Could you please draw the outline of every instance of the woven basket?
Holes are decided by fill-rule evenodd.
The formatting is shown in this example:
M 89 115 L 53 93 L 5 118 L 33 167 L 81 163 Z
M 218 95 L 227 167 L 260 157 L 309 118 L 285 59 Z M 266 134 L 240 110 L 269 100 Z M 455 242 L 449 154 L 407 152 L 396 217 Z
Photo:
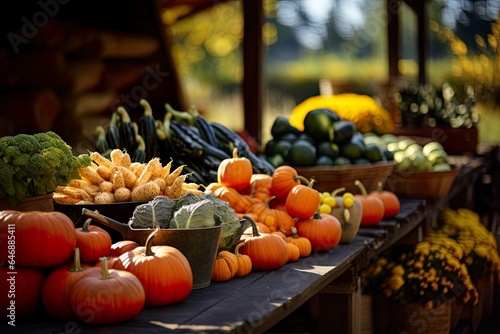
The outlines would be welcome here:
M 347 192 L 359 193 L 359 188 L 354 184 L 355 180 L 361 181 L 368 192 L 376 190 L 380 181 L 384 185 L 388 176 L 392 173 L 394 166 L 393 162 L 386 163 L 376 163 L 369 165 L 328 166 L 302 167 L 294 167 L 299 175 L 303 176 L 309 179 L 314 178 L 316 182 L 313 187 L 320 192 L 330 192 L 338 188 L 345 187 Z
M 453 167 L 450 171 L 411 172 L 398 172 L 394 171 L 387 179 L 385 186 L 385 189 L 393 192 L 401 198 L 439 198 L 447 195 L 458 172 L 457 168 Z

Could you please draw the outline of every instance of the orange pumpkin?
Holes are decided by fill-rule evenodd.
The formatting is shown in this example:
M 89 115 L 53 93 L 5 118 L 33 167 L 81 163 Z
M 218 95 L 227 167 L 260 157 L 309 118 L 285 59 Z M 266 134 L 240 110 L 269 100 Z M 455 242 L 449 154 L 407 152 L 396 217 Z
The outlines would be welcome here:
M 267 174 L 253 174 L 250 181 L 250 196 L 258 199 L 264 202 L 268 198 L 272 196 L 272 176 Z
M 275 270 L 285 265 L 289 257 L 287 245 L 283 238 L 271 233 L 267 234 L 260 234 L 258 231 L 254 221 L 249 216 L 244 216 L 244 219 L 250 220 L 253 230 L 252 236 L 244 235 L 242 237 L 244 244 L 240 249 L 240 253 L 247 255 L 251 258 L 253 269 L 258 270 Z
M 213 266 L 212 275 L 211 279 L 214 281 L 220 281 L 218 282 L 226 281 L 234 277 L 238 269 L 238 261 L 237 256 L 233 253 L 227 250 L 223 250 L 218 252 Z
M 145 246 L 141 246 L 121 255 L 115 266 L 116 269 L 129 271 L 135 275 L 143 285 L 145 293 L 145 306 L 163 306 L 179 302 L 185 299 L 191 292 L 193 285 L 193 274 L 189 263 L 187 259 L 180 250 L 171 246 L 152 246 L 153 237 L 158 230 L 158 227 L 147 239 Z
M 310 255 L 312 251 L 312 249 L 311 242 L 307 238 L 299 236 L 297 233 L 297 231 L 296 227 L 292 227 L 292 235 L 287 237 L 286 240 L 288 243 L 292 243 L 298 247 L 300 253 L 300 257 L 306 257 Z
M 295 225 L 293 218 L 285 211 L 272 209 L 269 206 L 270 201 L 275 197 L 271 197 L 266 199 L 264 203 L 256 203 L 250 206 L 247 211 L 248 214 L 253 214 L 257 216 L 257 221 L 264 223 L 270 230 L 271 232 L 279 230 L 283 230 L 285 234 L 291 234 L 291 227 Z
M 316 180 L 312 179 L 307 186 L 301 184 L 294 186 L 288 195 L 286 201 L 286 209 L 289 214 L 293 217 L 301 219 L 306 219 L 312 217 L 316 211 L 317 211 L 321 201 L 320 193 L 315 189 L 314 190 L 313 186 Z
M 72 264 L 65 264 L 53 270 L 47 277 L 42 288 L 42 300 L 45 309 L 50 316 L 58 320 L 70 321 L 69 320 L 77 319 L 71 308 L 70 299 L 71 290 L 75 284 L 89 272 L 88 268 L 93 268 L 89 265 L 82 265 L 80 259 L 80 252 L 79 248 L 75 248 L 73 262 Z
M 16 324 L 16 320 L 27 318 L 37 313 L 38 308 L 40 304 L 42 286 L 45 276 L 43 269 L 16 266 L 14 277 L 11 270 L 6 266 L 0 264 L 0 278 L 2 283 L 0 285 L 0 301 L 1 313 L 3 316 L 4 326 L 7 327 L 6 323 L 12 321 Z M 16 304 L 12 305 L 13 301 Z
M 252 204 L 250 197 L 241 194 L 234 188 L 225 186 L 219 183 L 212 183 L 205 189 L 212 192 L 214 196 L 229 203 L 232 209 L 236 212 L 246 212 Z
M 122 254 L 134 249 L 140 246 L 137 242 L 130 240 L 122 240 L 116 242 L 111 245 L 111 248 L 109 254 L 110 257 L 118 257 Z
M 321 214 L 317 210 L 313 217 L 306 219 L 299 219 L 296 223 L 297 233 L 299 236 L 307 238 L 311 244 L 312 250 L 317 252 L 326 251 L 334 248 L 339 244 L 342 233 L 342 228 L 340 223 L 337 218 L 329 214 Z
M 358 180 L 356 180 L 355 183 L 360 189 L 361 193 L 353 196 L 360 201 L 362 208 L 361 226 L 370 226 L 377 225 L 383 218 L 385 209 L 383 203 L 381 199 L 374 195 L 369 195 L 366 190 L 363 184 Z
M 225 159 L 220 162 L 217 172 L 217 178 L 218 182 L 228 187 L 231 187 L 239 191 L 246 189 L 249 186 L 252 174 L 253 174 L 253 167 L 251 161 L 245 157 L 238 157 L 238 149 L 234 147 L 232 158 Z
M 301 184 L 301 181 L 303 181 L 307 184 L 309 181 L 297 173 L 296 169 L 290 166 L 283 165 L 275 169 L 272 176 L 272 184 L 271 188 L 272 192 L 278 201 L 285 202 L 287 198 L 288 194 L 294 186 Z
M 286 242 L 288 249 L 289 257 L 287 262 L 293 262 L 297 261 L 300 257 L 300 252 L 299 248 L 295 244 Z
M 60 265 L 67 261 L 72 257 L 76 243 L 76 234 L 74 225 L 71 219 L 63 213 L 56 211 L 45 212 L 39 211 L 31 211 L 23 212 L 11 210 L 0 211 L 0 234 L 6 238 L 0 238 L 0 262 L 9 263 L 9 251 L 12 240 L 11 236 L 15 236 L 15 254 L 16 266 L 37 267 L 51 267 Z
M 87 218 L 82 227 L 75 229 L 77 240 L 76 247 L 80 248 L 81 260 L 83 262 L 90 263 L 98 261 L 102 257 L 108 255 L 111 249 L 112 241 L 110 234 L 100 227 L 94 225 L 90 225 L 92 218 Z
M 372 195 L 377 197 L 383 202 L 384 206 L 384 219 L 396 217 L 395 216 L 399 213 L 400 209 L 400 203 L 399 199 L 396 194 L 390 191 L 384 190 L 383 191 L 382 182 L 378 182 L 378 188 L 376 191 L 372 191 L 369 195 Z
M 143 308 L 145 304 L 145 292 L 143 286 L 137 277 L 128 271 L 112 269 L 108 269 L 106 257 L 104 259 L 102 269 L 95 268 L 96 270 L 91 269 L 74 285 L 70 295 L 70 303 L 72 311 L 79 320 L 88 324 L 97 325 L 112 324 L 129 320 L 136 316 Z
M 251 258 L 247 255 L 239 253 L 239 249 L 244 245 L 244 242 L 239 242 L 236 246 L 234 253 L 237 257 L 238 267 L 236 272 L 235 277 L 242 277 L 246 276 L 251 273 L 252 267 L 252 262 Z

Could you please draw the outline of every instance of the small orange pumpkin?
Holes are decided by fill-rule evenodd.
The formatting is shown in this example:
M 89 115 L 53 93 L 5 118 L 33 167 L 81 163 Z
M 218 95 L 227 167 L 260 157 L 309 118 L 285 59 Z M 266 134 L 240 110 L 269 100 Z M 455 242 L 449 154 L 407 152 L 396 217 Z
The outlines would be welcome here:
M 293 243 L 295 245 L 299 248 L 300 256 L 301 257 L 306 257 L 310 255 L 312 251 L 312 249 L 311 242 L 307 238 L 299 236 L 297 233 L 297 231 L 296 227 L 292 227 L 292 235 L 287 237 L 286 241 L 289 243 Z
M 321 201 L 320 193 L 315 189 L 314 190 L 313 186 L 316 180 L 312 179 L 307 186 L 301 184 L 294 186 L 288 195 L 286 201 L 286 209 L 289 214 L 293 217 L 301 219 L 306 219 L 312 217 L 316 211 L 317 211 Z
M 377 225 L 383 218 L 385 209 L 383 203 L 381 199 L 374 195 L 369 195 L 366 190 L 363 184 L 358 180 L 356 180 L 355 183 L 360 189 L 361 193 L 353 196 L 360 201 L 362 206 L 362 216 L 360 226 L 370 226 Z
M 73 262 L 72 264 L 64 264 L 55 269 L 48 275 L 43 284 L 42 291 L 42 301 L 45 309 L 49 315 L 55 319 L 68 321 L 76 318 L 71 308 L 70 299 L 71 290 L 75 284 L 89 272 L 90 265 L 82 265 L 80 259 L 80 252 L 79 248 L 75 248 Z
M 383 202 L 384 206 L 384 219 L 396 217 L 395 216 L 399 213 L 400 209 L 400 203 L 399 199 L 396 194 L 392 192 L 387 190 L 383 190 L 382 182 L 378 182 L 378 188 L 376 191 L 372 191 L 369 195 L 372 195 L 377 197 Z
M 267 174 L 253 174 L 250 181 L 250 196 L 258 199 L 263 202 L 268 198 L 272 196 L 272 176 Z
M 251 178 L 253 173 L 253 167 L 251 161 L 245 157 L 238 157 L 238 149 L 234 147 L 232 158 L 225 159 L 220 162 L 217 172 L 217 178 L 218 182 L 228 187 L 231 187 L 239 191 L 241 191 L 249 187 Z
M 285 202 L 287 198 L 288 194 L 294 186 L 301 184 L 301 181 L 303 181 L 307 184 L 309 181 L 303 177 L 299 175 L 295 168 L 289 166 L 283 165 L 275 169 L 272 176 L 272 184 L 271 188 L 272 192 L 278 201 Z
M 296 222 L 297 234 L 302 237 L 306 238 L 311 242 L 312 250 L 320 252 L 321 251 L 326 251 L 334 248 L 339 244 L 342 233 L 342 228 L 340 223 L 337 218 L 329 214 L 321 214 L 317 210 L 313 217 L 306 219 L 300 219 Z
M 111 249 L 112 241 L 110 234 L 105 230 L 100 227 L 94 225 L 90 225 L 92 218 L 87 218 L 82 227 L 75 229 L 77 240 L 76 246 L 80 249 L 81 262 L 92 263 L 98 261 L 102 257 L 108 255 Z
M 300 252 L 299 248 L 295 244 L 286 242 L 288 249 L 289 257 L 287 262 L 293 262 L 297 261 L 300 257 Z
M 287 245 L 283 238 L 271 233 L 265 234 L 260 234 L 258 231 L 254 221 L 249 216 L 244 216 L 244 219 L 249 220 L 252 226 L 253 232 L 252 236 L 243 235 L 242 238 L 245 243 L 240 249 L 240 253 L 247 255 L 251 258 L 253 269 L 258 270 L 275 270 L 285 265 L 289 257 Z
M 294 226 L 294 220 L 286 211 L 278 210 L 270 208 L 269 203 L 275 197 L 271 197 L 266 199 L 264 203 L 256 203 L 252 205 L 248 208 L 247 213 L 251 214 L 255 214 L 257 217 L 257 221 L 264 223 L 269 228 L 271 232 L 279 230 L 283 230 L 286 235 L 291 233 L 290 227 Z
M 218 252 L 216 258 L 214 262 L 211 279 L 214 281 L 220 281 L 218 282 L 226 281 L 234 277 L 238 269 L 238 261 L 237 256 L 233 253 L 227 250 L 223 250 Z
M 249 275 L 252 270 L 252 262 L 251 258 L 247 255 L 239 253 L 239 249 L 244 245 L 244 242 L 239 242 L 236 246 L 234 253 L 236 255 L 238 263 L 238 267 L 236 272 L 235 277 L 243 277 Z

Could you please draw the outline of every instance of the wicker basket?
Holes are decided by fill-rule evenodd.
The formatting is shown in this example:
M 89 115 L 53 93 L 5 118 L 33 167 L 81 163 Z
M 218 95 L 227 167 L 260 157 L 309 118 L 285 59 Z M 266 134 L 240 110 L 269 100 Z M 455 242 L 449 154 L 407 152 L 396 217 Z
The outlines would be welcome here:
M 387 179 L 385 186 L 385 189 L 393 192 L 401 198 L 439 198 L 447 195 L 454 180 L 458 172 L 458 168 L 454 167 L 449 171 L 412 172 L 398 172 L 394 171 Z
M 368 191 L 372 191 L 376 190 L 378 186 L 378 181 L 384 185 L 388 176 L 392 173 L 394 166 L 393 162 L 377 163 L 369 165 L 329 166 L 301 167 L 294 167 L 299 175 L 303 176 L 309 179 L 314 178 L 316 181 L 314 188 L 321 192 L 330 192 L 338 188 L 345 187 L 347 191 L 354 193 L 359 193 L 359 188 L 354 184 L 355 180 L 360 180 Z

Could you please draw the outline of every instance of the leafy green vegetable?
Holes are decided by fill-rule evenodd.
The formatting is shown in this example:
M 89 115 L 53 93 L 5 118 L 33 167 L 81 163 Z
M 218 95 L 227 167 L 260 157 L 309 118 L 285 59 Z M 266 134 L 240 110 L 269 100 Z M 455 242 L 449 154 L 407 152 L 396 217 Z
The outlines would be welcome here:
M 21 134 L 13 136 L 5 136 L 0 138 L 0 194 L 0 199 L 8 199 L 11 205 L 15 205 L 26 198 L 35 196 L 48 194 L 54 191 L 58 185 L 67 185 L 71 179 L 79 179 L 78 168 L 91 165 L 91 157 L 87 154 L 76 156 L 72 153 L 72 148 L 59 136 L 53 131 L 31 135 Z
M 155 218 L 161 228 L 166 229 L 170 228 L 171 221 L 173 217 L 176 201 L 166 196 L 159 196 L 147 203 L 139 205 L 134 210 L 130 225 L 133 228 L 145 228 L 143 229 L 153 228 L 153 209 L 155 214 Z
M 215 225 L 214 212 L 215 206 L 213 202 L 207 198 L 196 203 L 185 205 L 178 209 L 174 214 L 174 218 L 170 226 L 174 226 L 177 228 L 191 228 L 210 227 Z
M 230 250 L 240 238 L 244 230 L 248 224 L 243 225 L 234 210 L 230 207 L 229 203 L 218 198 L 211 193 L 197 195 L 188 193 L 175 200 L 168 198 L 170 197 L 159 196 L 147 203 L 137 206 L 133 214 L 130 224 L 132 228 L 153 228 L 152 213 L 153 207 L 156 219 L 162 229 L 187 228 L 197 228 L 223 225 L 222 226 L 221 238 L 219 246 L 219 250 Z

